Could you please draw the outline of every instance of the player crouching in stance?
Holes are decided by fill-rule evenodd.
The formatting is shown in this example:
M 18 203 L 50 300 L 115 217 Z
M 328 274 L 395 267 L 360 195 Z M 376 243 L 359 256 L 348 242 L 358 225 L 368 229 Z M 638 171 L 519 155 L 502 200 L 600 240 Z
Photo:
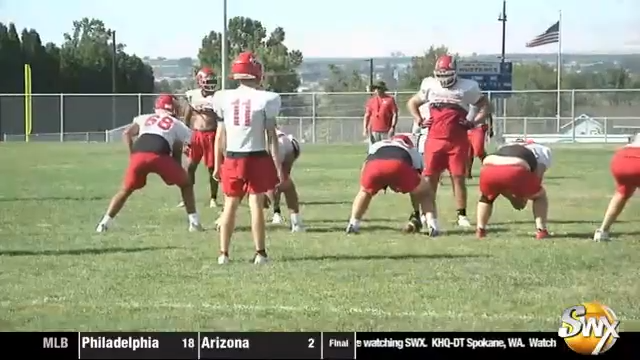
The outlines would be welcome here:
M 280 151 L 276 131 L 276 118 L 279 113 L 281 105 L 280 95 L 260 89 L 263 73 L 262 66 L 251 52 L 242 52 L 231 65 L 232 78 L 240 83 L 236 89 L 222 90 L 215 93 L 213 99 L 213 108 L 221 120 L 215 139 L 215 163 L 213 176 L 221 180 L 225 200 L 220 221 L 220 255 L 217 260 L 219 264 L 229 263 L 229 246 L 235 225 L 237 211 L 243 197 L 247 194 L 251 215 L 251 229 L 256 252 L 253 260 L 255 264 L 267 263 L 267 254 L 265 248 L 265 215 L 263 209 L 266 193 L 277 188 L 284 191 L 286 186 L 282 168 L 282 162 L 279 158 Z
M 202 231 L 203 229 L 196 211 L 193 186 L 188 177 L 186 172 L 181 166 L 181 161 L 183 146 L 189 143 L 192 134 L 190 129 L 174 115 L 177 108 L 177 101 L 173 95 L 160 95 L 155 102 L 155 113 L 137 116 L 132 123 L 124 132 L 123 137 L 129 149 L 130 157 L 122 188 L 115 194 L 110 203 L 106 213 L 98 225 L 96 231 L 105 232 L 113 219 L 120 211 L 133 192 L 145 186 L 148 174 L 153 173 L 158 174 L 167 185 L 175 185 L 179 187 L 188 217 L 189 225 L 189 231 Z M 137 140 L 133 140 L 137 135 Z
M 279 158 L 282 162 L 282 168 L 284 175 L 289 180 L 286 188 L 281 191 L 276 189 L 271 191 L 267 194 L 268 198 L 267 202 L 273 205 L 273 213 L 272 224 L 280 224 L 284 223 L 280 207 L 280 198 L 283 194 L 290 213 L 291 229 L 292 232 L 300 232 L 304 230 L 302 220 L 299 209 L 299 197 L 294 183 L 290 176 L 295 162 L 300 157 L 300 146 L 298 142 L 294 137 L 279 130 L 276 130 L 280 150 Z
M 400 193 L 409 193 L 411 197 L 416 199 L 412 202 L 420 205 L 414 209 L 414 214 L 404 230 L 408 232 L 417 232 L 421 229 L 420 216 L 420 207 L 430 220 L 434 218 L 435 208 L 434 198 L 428 184 L 420 175 L 423 165 L 420 155 L 414 147 L 413 143 L 407 135 L 397 135 L 391 139 L 377 142 L 370 147 L 368 156 L 363 167 L 360 180 L 361 188 L 353 201 L 351 218 L 346 229 L 346 233 L 358 233 L 361 220 L 369 206 L 372 199 L 379 191 L 388 188 Z M 429 235 L 436 235 L 438 231 L 436 224 L 429 224 Z
M 616 184 L 616 191 L 612 197 L 605 213 L 603 221 L 600 227 L 594 234 L 593 240 L 597 242 L 609 240 L 609 234 L 610 228 L 624 209 L 627 202 L 640 185 L 640 134 L 637 134 L 632 142 L 628 145 L 618 150 L 613 156 L 610 167 L 611 172 Z
M 502 195 L 508 199 L 516 210 L 524 209 L 528 200 L 532 200 L 532 207 L 536 230 L 536 239 L 543 239 L 549 236 L 547 228 L 548 200 L 546 192 L 542 185 L 544 174 L 551 164 L 551 152 L 548 147 L 530 142 L 520 142 L 513 144 L 509 144 L 501 147 L 495 153 L 485 157 L 480 173 L 479 182 L 479 187 L 481 194 L 477 207 L 477 227 L 476 234 L 479 239 L 486 236 L 486 230 L 493 208 L 493 203 L 498 196 Z

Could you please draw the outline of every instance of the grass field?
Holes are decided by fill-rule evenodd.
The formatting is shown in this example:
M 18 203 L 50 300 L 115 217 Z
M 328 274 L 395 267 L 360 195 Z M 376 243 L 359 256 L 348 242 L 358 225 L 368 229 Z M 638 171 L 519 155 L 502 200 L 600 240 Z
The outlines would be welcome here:
M 408 199 L 392 193 L 376 197 L 360 235 L 346 236 L 343 232 L 353 196 L 357 190 L 357 175 L 364 155 L 362 146 L 307 146 L 294 174 L 301 194 L 308 233 L 291 235 L 286 227 L 272 227 L 268 233 L 268 250 L 273 263 L 261 268 L 248 263 L 253 251 L 247 228 L 248 209 L 241 209 L 241 228 L 232 245 L 232 265 L 217 266 L 217 233 L 213 230 L 202 233 L 187 233 L 183 210 L 175 208 L 179 191 L 165 188 L 157 178 L 150 179 L 149 186 L 133 197 L 108 234 L 94 234 L 94 230 L 120 180 L 127 158 L 121 145 L 87 144 L 1 144 L 0 157 L 0 330 L 342 330 L 346 331 L 387 330 L 558 330 L 560 312 L 567 306 L 595 299 L 613 308 L 621 318 L 623 330 L 640 330 L 640 239 L 639 204 L 632 202 L 615 228 L 615 239 L 609 243 L 595 243 L 589 240 L 604 211 L 613 188 L 607 165 L 613 149 L 570 147 L 555 150 L 555 163 L 546 181 L 552 203 L 550 230 L 556 236 L 546 241 L 534 241 L 530 209 L 515 213 L 504 200 L 498 202 L 490 238 L 478 241 L 471 233 L 455 229 L 450 185 L 442 188 L 439 200 L 442 221 L 449 234 L 435 239 L 419 235 L 402 235 L 398 230 L 408 216 Z M 206 175 L 202 170 L 197 187 L 198 202 L 205 225 L 212 229 L 217 212 L 203 207 L 207 200 Z M 472 181 L 470 216 L 475 218 L 476 180 Z

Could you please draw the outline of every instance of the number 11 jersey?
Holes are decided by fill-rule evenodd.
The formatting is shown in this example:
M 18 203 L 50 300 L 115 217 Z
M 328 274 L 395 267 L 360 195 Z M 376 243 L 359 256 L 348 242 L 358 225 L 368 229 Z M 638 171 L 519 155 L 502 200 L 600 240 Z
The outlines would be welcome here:
M 217 91 L 214 95 L 212 101 L 213 109 L 222 121 L 218 124 L 223 126 L 226 132 L 226 152 L 231 153 L 250 153 L 267 151 L 265 130 L 276 126 L 275 122 L 281 107 L 281 98 L 279 94 L 273 92 L 256 89 L 242 85 L 235 89 Z

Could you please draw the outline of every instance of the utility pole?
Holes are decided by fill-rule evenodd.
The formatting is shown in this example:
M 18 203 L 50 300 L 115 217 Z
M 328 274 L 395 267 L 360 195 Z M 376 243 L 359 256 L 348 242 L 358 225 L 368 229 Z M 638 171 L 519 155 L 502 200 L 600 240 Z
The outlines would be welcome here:
M 501 72 L 504 67 L 506 60 L 506 26 L 507 22 L 506 5 L 506 0 L 503 0 L 502 12 L 499 16 L 498 19 L 502 24 L 501 54 Z M 502 114 L 502 123 L 503 121 L 502 129 L 504 129 L 504 123 L 506 120 L 506 97 L 503 93 L 501 99 L 496 99 L 495 105 L 497 105 L 496 114 Z M 495 130 L 496 123 L 492 124 Z
M 506 8 L 506 0 L 503 0 L 503 3 L 502 12 L 499 16 L 498 21 L 502 22 L 502 30 L 501 51 L 501 62 L 504 63 L 506 59 L 506 25 L 507 21 Z
M 374 79 L 373 81 L 374 71 L 374 59 L 372 58 L 368 58 L 370 59 L 364 60 L 369 63 L 369 91 L 372 91 L 373 85 Z
M 116 113 L 116 105 L 117 83 L 117 52 L 116 33 L 114 30 L 110 30 L 109 32 L 111 36 L 111 47 L 112 55 L 111 68 L 112 102 L 112 129 L 116 129 L 116 122 L 117 118 Z

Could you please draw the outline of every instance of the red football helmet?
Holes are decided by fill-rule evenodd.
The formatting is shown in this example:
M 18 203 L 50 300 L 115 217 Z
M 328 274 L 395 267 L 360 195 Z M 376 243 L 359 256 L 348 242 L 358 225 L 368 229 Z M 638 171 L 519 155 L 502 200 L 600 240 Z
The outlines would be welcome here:
M 450 87 L 456 83 L 457 79 L 457 66 L 456 59 L 451 55 L 444 55 L 437 58 L 433 72 L 434 78 L 440 82 L 441 86 L 446 88 Z
M 414 147 L 414 144 L 410 137 L 406 135 L 394 135 L 390 140 L 399 141 L 405 144 L 407 147 L 412 148 Z
M 211 68 L 205 67 L 197 72 L 196 77 L 197 82 L 199 87 L 203 90 L 207 92 L 212 92 L 216 90 L 217 84 L 217 80 L 216 76 L 214 72 Z
M 263 75 L 263 71 L 262 64 L 256 59 L 255 55 L 251 52 L 243 52 L 238 55 L 234 61 L 231 66 L 231 75 L 232 79 L 237 80 L 251 80 L 255 79 L 262 80 Z
M 178 107 L 177 104 L 177 100 L 174 95 L 168 94 L 162 94 L 157 97 L 154 106 L 154 110 L 161 110 L 169 112 L 172 114 L 174 114 Z

